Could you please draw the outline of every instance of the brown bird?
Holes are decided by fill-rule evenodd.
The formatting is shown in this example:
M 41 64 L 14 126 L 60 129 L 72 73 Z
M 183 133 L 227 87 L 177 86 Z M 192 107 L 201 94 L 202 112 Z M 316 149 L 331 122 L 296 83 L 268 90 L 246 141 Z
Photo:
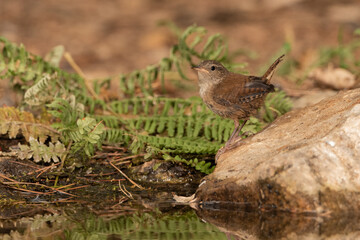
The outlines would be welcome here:
M 197 66 L 192 68 L 197 71 L 199 80 L 200 94 L 204 102 L 214 113 L 226 118 L 233 119 L 235 127 L 233 132 L 222 150 L 217 153 L 216 159 L 236 141 L 241 130 L 244 126 L 251 115 L 255 114 L 257 110 L 261 107 L 267 94 L 274 91 L 274 86 L 269 83 L 276 67 L 282 60 L 285 55 L 282 55 L 272 64 L 262 77 L 250 76 L 229 72 L 221 63 L 211 60 L 204 61 Z M 239 120 L 244 120 L 240 127 Z

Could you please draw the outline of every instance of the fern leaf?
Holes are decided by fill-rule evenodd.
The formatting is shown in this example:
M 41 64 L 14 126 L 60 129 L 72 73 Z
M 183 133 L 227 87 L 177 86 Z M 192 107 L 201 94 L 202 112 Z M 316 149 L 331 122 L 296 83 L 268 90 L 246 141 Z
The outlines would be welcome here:
M 24 100 L 28 105 L 33 106 L 37 106 L 43 104 L 48 101 L 53 99 L 53 96 L 48 94 L 50 92 L 45 90 L 48 86 L 51 79 L 50 75 L 46 74 L 45 74 L 42 79 L 35 84 L 26 91 L 24 95 Z
M 291 100 L 287 97 L 285 92 L 283 91 L 277 91 L 279 92 L 270 93 L 267 95 L 263 109 L 264 109 L 265 113 L 263 116 L 264 121 L 268 122 L 272 122 L 278 116 L 282 115 L 287 112 L 292 108 L 292 104 Z
M 23 145 L 19 143 L 17 148 L 11 148 L 11 151 L 16 153 L 19 158 L 22 159 L 29 159 L 34 158 L 32 159 L 36 162 L 40 162 L 41 161 L 47 163 L 52 162 L 56 163 L 60 161 L 61 158 L 66 151 L 66 149 L 64 145 L 58 141 L 54 144 L 50 142 L 48 146 L 38 141 L 32 137 L 30 137 L 29 140 L 30 145 Z
M 197 170 L 201 172 L 206 174 L 210 174 L 215 169 L 215 165 L 213 165 L 211 164 L 213 163 L 204 161 L 205 160 L 199 161 L 197 158 L 193 159 L 189 159 L 189 160 L 181 158 L 179 155 L 174 156 L 176 157 L 171 157 L 170 155 L 166 154 L 163 155 L 164 160 L 168 161 L 184 163 L 193 167 Z

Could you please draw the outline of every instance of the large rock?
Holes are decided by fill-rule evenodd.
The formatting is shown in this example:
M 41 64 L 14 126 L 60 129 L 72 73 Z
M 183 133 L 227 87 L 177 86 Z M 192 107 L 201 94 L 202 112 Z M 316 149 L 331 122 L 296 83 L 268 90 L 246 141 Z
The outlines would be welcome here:
M 220 208 L 225 207 L 233 209 L 238 206 L 242 208 L 245 204 L 248 208 L 273 209 L 294 212 L 311 212 L 319 214 L 332 214 L 353 211 L 359 211 L 360 207 L 360 88 L 351 91 L 341 92 L 335 96 L 326 99 L 315 105 L 298 110 L 290 112 L 279 118 L 261 132 L 242 141 L 238 147 L 221 155 L 214 172 L 206 177 L 195 194 L 195 200 L 204 208 Z

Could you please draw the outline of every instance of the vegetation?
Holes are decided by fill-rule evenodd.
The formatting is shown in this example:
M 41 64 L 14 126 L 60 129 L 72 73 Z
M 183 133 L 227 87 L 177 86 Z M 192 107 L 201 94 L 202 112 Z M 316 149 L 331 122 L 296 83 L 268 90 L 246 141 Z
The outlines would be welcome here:
M 17 139 L 19 143 L 9 149 L 20 159 L 30 159 L 37 163 L 41 163 L 47 166 L 35 171 L 37 177 L 52 167 L 58 166 L 54 176 L 60 176 L 65 171 L 69 171 L 94 158 L 95 154 L 108 146 L 114 146 L 125 150 L 120 158 L 138 156 L 136 160 L 129 158 L 134 165 L 153 159 L 188 165 L 205 174 L 211 173 L 215 167 L 212 158 L 228 138 L 234 127 L 231 120 L 221 118 L 208 110 L 199 97 L 193 97 L 186 99 L 174 98 L 166 94 L 166 84 L 170 82 L 180 89 L 186 85 L 197 86 L 189 80 L 187 73 L 190 66 L 204 59 L 215 59 L 222 62 L 233 71 L 244 71 L 245 64 L 234 64 L 233 59 L 234 54 L 229 53 L 225 39 L 218 34 L 207 37 L 205 28 L 192 26 L 184 31 L 172 26 L 178 37 L 178 43 L 171 48 L 169 56 L 163 59 L 156 64 L 113 78 L 102 79 L 91 82 L 80 72 L 70 73 L 58 67 L 64 52 L 63 47 L 57 47 L 43 59 L 28 52 L 23 45 L 18 46 L 0 37 L 0 78 L 10 81 L 14 90 L 23 98 L 18 108 L 4 106 L 0 108 L 0 129 L 2 136 L 11 139 Z M 167 238 L 184 239 L 208 238 L 225 239 L 224 235 L 210 225 L 202 223 L 193 213 L 182 215 L 160 217 L 145 213 L 107 219 L 86 216 L 81 223 L 73 224 L 64 233 L 67 239 L 105 238 L 109 235 L 134 239 L 153 238 L 163 236 Z M 333 63 L 358 75 L 360 63 L 355 56 L 360 46 L 360 41 L 358 37 L 349 43 L 344 44 L 340 31 L 338 46 L 325 48 L 319 51 L 317 59 L 300 75 L 295 71 L 299 63 L 290 56 L 280 67 L 278 74 L 300 80 L 313 69 Z M 291 102 L 283 90 L 268 94 L 264 105 L 257 116 L 250 118 L 242 132 L 258 132 L 266 125 L 291 109 Z M 43 201 L 39 195 L 61 194 L 61 202 L 64 196 L 69 196 L 69 201 L 74 195 L 67 192 L 78 188 L 71 184 L 57 188 L 56 181 L 54 188 L 49 186 L 54 179 L 38 182 L 21 182 L 2 175 L 4 185 L 17 190 L 25 190 L 37 196 L 32 202 Z M 69 222 L 66 217 L 55 215 L 36 216 L 33 224 L 43 224 Z M 119 81 L 119 99 L 108 99 L 100 95 L 101 90 L 110 88 L 113 81 Z M 118 178 L 119 188 L 127 197 L 118 199 L 120 204 L 128 198 L 133 198 Z M 21 203 L 4 194 L 1 200 L 4 204 L 15 205 Z M 279 52 L 291 55 L 291 42 L 285 42 Z M 27 189 L 28 185 L 35 186 L 31 190 Z M 354 35 L 358 36 L 360 32 L 356 31 Z M 179 225 L 183 230 L 179 234 Z M 76 219 L 70 223 L 77 223 Z
M 0 110 L 1 131 L 11 138 L 21 133 L 29 144 L 29 147 L 20 146 L 23 158 L 34 158 L 35 161 L 57 162 L 60 158 L 65 166 L 69 158 L 91 158 L 97 149 L 104 145 L 112 145 L 123 146 L 131 150 L 132 154 L 145 153 L 144 161 L 150 158 L 161 158 L 165 160 L 187 164 L 205 173 L 210 173 L 214 167 L 213 161 L 198 160 L 214 155 L 221 146 L 228 138 L 233 129 L 232 120 L 223 119 L 209 111 L 198 97 L 184 99 L 165 97 L 165 81 L 177 81 L 188 80 L 187 71 L 191 65 L 205 59 L 217 59 L 233 70 L 243 68 L 243 64 L 234 64 L 229 56 L 226 42 L 223 36 L 217 34 L 207 37 L 204 27 L 191 26 L 181 33 L 177 29 L 178 43 L 171 48 L 169 56 L 161 60 L 156 64 L 119 76 L 121 98 L 113 100 L 103 100 L 99 94 L 101 89 L 109 88 L 112 79 L 96 80 L 92 84 L 81 74 L 66 72 L 58 67 L 64 48 L 56 47 L 47 57 L 47 61 L 28 52 L 23 45 L 18 46 L 0 37 L 1 50 L 0 59 L 0 78 L 9 79 L 14 89 L 24 97 L 19 109 L 5 107 Z M 243 130 L 255 132 L 261 130 L 265 123 L 288 111 L 292 107 L 289 100 L 282 91 L 268 95 L 264 109 L 264 115 L 250 120 Z M 32 114 L 18 109 L 41 113 L 36 121 Z M 153 88 L 158 82 L 162 87 L 160 93 Z
M 301 63 L 291 55 L 293 45 L 291 40 L 285 41 L 283 45 L 270 61 L 268 64 L 274 60 L 282 53 L 286 53 L 286 61 L 279 66 L 279 70 L 277 72 L 278 75 L 285 76 L 290 79 L 300 84 L 308 77 L 311 71 L 317 68 L 322 68 L 331 65 L 349 70 L 352 73 L 357 76 L 360 74 L 360 61 L 357 56 L 359 55 L 360 45 L 360 27 L 354 31 L 354 37 L 349 42 L 345 42 L 343 38 L 343 32 L 340 27 L 338 34 L 338 44 L 335 46 L 324 46 L 319 49 L 314 59 L 310 60 L 307 66 L 301 66 L 300 67 Z

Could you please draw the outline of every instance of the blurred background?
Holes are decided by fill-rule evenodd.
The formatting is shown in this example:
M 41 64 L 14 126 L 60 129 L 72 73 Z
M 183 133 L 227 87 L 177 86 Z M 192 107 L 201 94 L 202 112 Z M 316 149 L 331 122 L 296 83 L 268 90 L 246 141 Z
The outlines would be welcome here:
M 162 58 L 169 55 L 170 48 L 176 41 L 176 37 L 169 28 L 158 23 L 165 22 L 172 22 L 183 29 L 195 23 L 208 29 L 209 34 L 219 33 L 224 35 L 228 39 L 230 51 L 245 50 L 251 53 L 251 58 L 241 55 L 236 61 L 245 61 L 249 63 L 247 70 L 252 71 L 256 70 L 278 51 L 286 40 L 290 42 L 292 47 L 291 55 L 300 61 L 304 61 L 322 46 L 327 45 L 337 45 L 340 28 L 345 41 L 353 36 L 353 31 L 360 26 L 360 1 L 356 0 L 335 1 L 331 0 L 244 0 L 240 1 L 234 0 L 212 1 L 203 0 L 193 1 L 137 0 L 126 1 L 122 0 L 110 0 L 106 1 L 92 0 L 81 1 L 65 0 L 60 1 L 56 0 L 37 1 L 21 0 L 0 0 L 0 35 L 16 43 L 23 43 L 30 52 L 43 56 L 55 46 L 61 44 L 74 58 L 89 78 L 105 77 L 120 73 L 125 73 L 156 63 Z
M 129 73 L 137 69 L 143 69 L 169 56 L 171 47 L 179 42 L 171 23 L 183 30 L 194 24 L 208 29 L 208 36 L 218 33 L 227 38 L 230 53 L 237 53 L 233 61 L 241 63 L 246 62 L 245 70 L 253 74 L 260 74 L 282 53 L 287 52 L 285 60 L 278 68 L 273 83 L 281 90 L 285 92 L 282 98 L 275 99 L 277 103 L 284 103 L 285 95 L 290 97 L 295 109 L 312 104 L 326 97 L 336 94 L 338 90 L 360 87 L 360 0 L 219 0 L 215 1 L 203 0 L 186 1 L 176 0 L 49 0 L 0 0 L 0 35 L 17 44 L 23 43 L 27 50 L 43 57 L 56 45 L 63 45 L 89 79 L 103 78 Z M 198 94 L 197 77 L 186 62 L 187 75 L 190 80 L 191 86 L 186 88 L 182 86 L 166 92 L 173 97 L 189 97 Z M 0 81 L 0 107 L 4 104 L 17 106 L 21 96 L 15 94 L 8 81 Z M 243 215 L 251 221 L 258 219 L 262 224 L 250 228 L 268 230 L 272 234 L 278 229 L 289 230 L 286 224 L 271 221 L 271 224 L 263 224 L 268 217 L 263 218 L 256 215 Z M 141 156 L 141 160 L 134 159 L 134 164 L 140 171 L 134 173 L 141 177 L 159 166 L 157 160 L 140 165 L 143 161 Z M 172 165 L 165 165 L 160 171 L 180 179 L 189 174 L 187 168 L 182 172 Z M 331 64 L 342 67 L 348 72 L 339 72 L 340 77 L 329 82 L 335 71 L 321 72 Z M 113 100 L 120 91 L 111 84 L 111 89 L 99 94 L 101 98 Z M 105 200 L 94 210 L 108 204 L 111 212 L 123 214 L 123 210 L 116 212 L 122 205 L 119 199 L 119 204 L 114 205 Z M 142 204 L 148 209 L 157 208 L 157 204 L 152 203 L 151 197 L 144 196 Z M 62 60 L 60 67 L 67 71 L 75 71 L 66 60 Z M 309 218 L 305 221 L 316 222 L 316 230 L 325 225 Z M 124 150 L 114 149 L 122 154 L 133 154 Z M 296 220 L 300 229 L 308 229 L 307 225 L 302 225 Z M 86 216 L 75 211 L 76 219 Z M 165 198 L 162 192 L 153 196 L 157 198 Z M 331 46 L 324 53 L 319 54 L 320 49 Z M 79 225 L 82 232 L 84 226 L 94 226 L 86 223 Z M 197 156 L 185 152 L 183 157 Z M 134 139 L 139 149 L 142 142 Z M 186 190 L 193 191 L 186 185 L 180 185 Z M 206 161 L 211 162 L 213 157 L 206 157 Z M 46 220 L 47 227 L 54 223 Z M 320 56 L 324 59 L 314 64 Z M 287 224 L 291 221 L 281 216 Z M 274 231 L 266 226 L 276 226 Z M 358 30 L 358 36 L 354 35 L 354 30 Z M 38 195 L 31 204 L 39 200 Z M 350 79 L 346 85 L 344 79 Z M 151 217 L 148 222 L 155 222 Z M 133 157 L 146 155 L 142 153 Z M 160 179 L 155 171 L 154 176 Z M 165 179 L 169 175 L 161 175 Z M 310 77 L 313 70 L 317 71 Z M 172 197 L 169 192 L 166 196 Z

